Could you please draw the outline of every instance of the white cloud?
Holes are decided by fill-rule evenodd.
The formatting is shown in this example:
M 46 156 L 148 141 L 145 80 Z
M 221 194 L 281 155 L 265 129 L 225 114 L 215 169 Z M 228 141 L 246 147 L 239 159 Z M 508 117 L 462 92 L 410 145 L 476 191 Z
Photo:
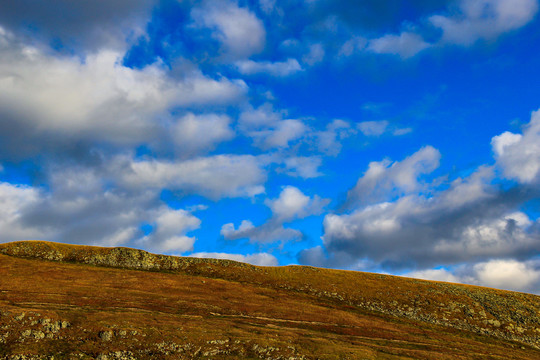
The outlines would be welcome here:
M 281 120 L 286 113 L 277 111 L 275 111 L 270 103 L 266 103 L 255 109 L 250 107 L 242 112 L 239 117 L 239 124 L 241 128 L 245 131 L 254 130 L 262 128 L 269 127 L 273 126 Z
M 11 241 L 37 239 L 48 235 L 47 232 L 42 232 L 38 229 L 24 226 L 21 222 L 21 218 L 28 209 L 30 209 L 37 204 L 40 198 L 40 194 L 37 190 L 27 186 L 19 185 L 14 185 L 0 181 L 0 241 Z
M 527 292 L 540 293 L 540 269 L 538 261 L 519 261 L 512 259 L 491 259 L 491 260 L 468 265 L 462 265 L 452 270 L 438 269 L 432 269 L 417 271 L 405 274 L 405 276 L 430 280 L 472 284 L 501 289 Z
M 220 233 L 225 239 L 232 240 L 247 238 L 252 242 L 261 243 L 273 243 L 278 241 L 285 242 L 302 238 L 302 233 L 296 229 L 286 228 L 278 222 L 274 221 L 270 221 L 259 226 L 255 226 L 248 220 L 243 220 L 237 230 L 233 223 L 224 224 L 221 229 Z
M 196 193 L 214 199 L 223 197 L 252 196 L 265 192 L 263 185 L 266 180 L 266 174 L 263 168 L 264 164 L 261 159 L 250 155 L 217 155 L 182 161 L 166 161 L 154 160 L 134 161 L 124 158 L 118 158 L 110 171 L 118 174 L 119 180 L 127 187 L 139 189 L 160 189 L 165 188 L 181 190 L 186 193 Z
M 348 192 L 348 204 L 354 204 L 377 200 L 396 192 L 401 193 L 410 193 L 419 189 L 421 185 L 418 181 L 418 177 L 424 174 L 428 174 L 435 170 L 439 165 L 439 161 L 441 156 L 438 150 L 430 146 L 426 146 L 407 158 L 400 162 L 393 162 L 387 159 L 379 162 L 370 162 L 368 169 L 358 181 L 355 187 Z
M 110 180 L 100 171 L 79 166 L 70 168 L 56 166 L 49 175 L 49 190 L 0 183 L 0 241 L 31 240 L 43 240 L 106 246 L 134 245 L 141 244 L 151 250 L 184 252 L 191 250 L 196 238 L 185 235 L 190 231 L 197 229 L 201 221 L 188 211 L 171 209 L 163 205 L 158 199 L 159 193 L 147 190 L 134 192 L 110 187 Z M 143 223 L 152 224 L 153 230 L 144 237 L 140 228 Z
M 266 150 L 274 148 L 285 148 L 289 146 L 291 142 L 300 138 L 309 131 L 309 128 L 305 125 L 303 121 L 296 119 L 283 119 L 287 112 L 283 111 L 279 112 L 274 110 L 271 104 L 267 103 L 256 109 L 249 108 L 242 112 L 239 117 L 239 127 L 242 132 L 253 139 L 254 146 Z
M 205 1 L 202 7 L 197 7 L 192 10 L 191 14 L 196 26 L 209 28 L 213 30 L 213 37 L 222 43 L 225 52 L 230 56 L 234 58 L 246 58 L 263 50 L 265 43 L 266 34 L 264 26 L 261 20 L 247 8 L 239 7 L 237 3 L 233 1 Z
M 232 260 L 259 266 L 277 266 L 278 262 L 276 258 L 272 255 L 267 253 L 258 253 L 246 255 L 214 252 L 200 252 L 189 255 L 191 256 L 189 257 L 206 258 L 223 259 Z
M 352 129 L 349 123 L 343 120 L 336 119 L 329 123 L 324 131 L 315 132 L 315 136 L 317 139 L 317 146 L 319 151 L 327 155 L 332 156 L 336 156 L 340 153 L 342 146 L 340 141 L 352 135 L 356 134 L 356 130 Z
M 185 233 L 198 229 L 202 221 L 185 210 L 177 210 L 166 208 L 162 208 L 157 211 L 154 222 L 154 228 L 152 232 L 138 241 L 149 249 L 155 249 L 162 252 L 177 252 L 181 253 L 192 250 L 196 238 L 187 236 Z
M 367 50 L 378 54 L 388 54 L 399 55 L 401 58 L 406 59 L 411 57 L 423 50 L 431 46 L 429 43 L 425 42 L 421 36 L 417 34 L 409 32 L 403 32 L 398 35 L 388 34 L 376 39 L 371 39 L 367 47 Z
M 288 222 L 297 218 L 304 218 L 311 215 L 316 215 L 320 214 L 325 206 L 329 203 L 329 199 L 322 199 L 316 195 L 312 198 L 302 193 L 298 188 L 291 186 L 285 186 L 277 199 L 265 201 L 265 204 L 273 211 L 273 216 L 282 222 Z
M 53 56 L 36 48 L 27 46 L 5 31 L 0 37 L 0 93 L 0 132 L 5 138 L 4 147 L 12 146 L 12 151 L 20 152 L 32 146 L 39 148 L 38 144 L 62 147 L 67 143 L 76 143 L 81 140 L 106 142 L 122 145 L 132 145 L 151 140 L 164 131 L 160 119 L 168 116 L 168 111 L 173 107 L 185 106 L 220 105 L 238 101 L 245 95 L 247 87 L 241 79 L 233 81 L 223 78 L 216 80 L 205 76 L 197 70 L 190 70 L 178 81 L 170 77 L 163 66 L 155 64 L 139 69 L 128 68 L 120 64 L 124 54 L 112 51 L 98 51 L 81 59 L 74 56 Z
M 533 267 L 531 263 L 524 263 L 513 260 L 495 260 L 497 259 L 474 265 L 473 270 L 478 283 L 485 286 L 507 289 L 518 290 L 529 290 L 533 285 L 537 286 L 537 291 L 540 290 L 540 269 Z
M 444 269 L 428 269 L 426 270 L 422 270 L 409 273 L 405 274 L 405 276 L 415 278 L 427 280 L 439 281 L 457 283 L 464 282 L 460 278 L 449 271 Z
M 529 235 L 527 230 L 532 223 L 525 213 L 519 212 L 513 212 L 496 219 L 488 219 L 482 222 L 478 221 L 463 228 L 455 231 L 459 231 L 462 233 L 456 239 L 446 240 L 441 240 L 434 246 L 434 253 L 457 257 L 464 252 L 470 256 L 482 256 L 491 255 L 496 256 L 514 251 L 517 248 L 525 248 L 534 247 L 538 239 Z
M 304 194 L 297 187 L 287 186 L 282 191 L 277 199 L 268 199 L 264 202 L 272 211 L 272 217 L 265 223 L 259 226 L 254 226 L 252 222 L 248 220 L 243 220 L 237 230 L 232 222 L 222 226 L 221 235 L 230 240 L 245 238 L 249 238 L 253 242 L 267 243 L 279 241 L 288 241 L 302 237 L 302 233 L 297 230 L 289 228 L 285 228 L 282 224 L 291 222 L 295 220 L 322 213 L 325 206 L 329 204 L 329 199 L 322 199 L 317 195 L 310 197 Z
M 308 131 L 307 127 L 302 121 L 295 119 L 288 119 L 286 120 L 282 120 L 275 124 L 273 127 L 257 131 L 252 131 L 248 133 L 254 140 L 254 145 L 262 149 L 267 150 L 273 148 L 287 148 L 291 142 L 300 138 Z
M 352 212 L 343 214 L 329 214 L 325 216 L 323 243 L 331 259 L 343 266 L 357 259 L 367 258 L 391 268 L 401 268 L 419 265 L 451 264 L 474 260 L 485 260 L 493 257 L 510 256 L 526 256 L 540 250 L 540 235 L 538 224 L 516 209 L 523 200 L 521 193 L 504 193 L 492 182 L 494 178 L 493 167 L 481 167 L 464 179 L 455 179 L 447 189 L 425 188 L 426 192 L 417 193 L 421 185 L 416 177 L 430 170 L 438 163 L 439 153 L 432 149 L 423 154 L 419 152 L 398 165 L 394 174 L 390 162 L 372 163 L 369 169 L 349 194 L 353 201 Z M 403 193 L 394 201 L 395 188 L 401 189 Z
M 284 171 L 287 175 L 295 177 L 299 177 L 305 179 L 309 179 L 318 177 L 324 175 L 318 170 L 321 165 L 322 161 L 321 157 L 317 156 L 311 156 L 309 157 L 288 157 L 283 160 L 284 165 L 285 165 L 284 169 L 278 169 L 275 171 Z
M 261 61 L 257 62 L 252 60 L 244 60 L 236 62 L 235 64 L 237 68 L 240 73 L 245 75 L 262 74 L 267 74 L 272 76 L 281 77 L 285 77 L 291 75 L 295 73 L 303 70 L 302 68 L 296 59 L 289 58 L 287 61 L 281 62 L 275 62 Z
M 212 150 L 215 145 L 223 141 L 229 140 L 234 137 L 234 133 L 229 126 L 231 121 L 229 117 L 225 115 L 211 114 L 206 114 L 196 115 L 192 113 L 188 113 L 181 118 L 173 125 L 172 131 L 176 148 L 180 150 L 183 155 L 190 155 L 206 151 Z
M 503 171 L 504 175 L 508 178 L 515 179 L 522 183 L 534 183 L 540 181 L 540 111 L 536 111 L 532 113 L 530 122 L 524 127 L 523 135 L 506 132 L 498 136 L 493 137 L 492 141 L 492 145 L 498 165 Z
M 517 29 L 525 25 L 532 20 L 538 10 L 538 4 L 537 0 L 461 0 L 459 4 L 459 11 L 455 14 L 449 16 L 435 15 L 429 18 L 430 22 L 443 31 L 441 42 L 468 46 L 480 39 L 493 39 L 506 32 Z

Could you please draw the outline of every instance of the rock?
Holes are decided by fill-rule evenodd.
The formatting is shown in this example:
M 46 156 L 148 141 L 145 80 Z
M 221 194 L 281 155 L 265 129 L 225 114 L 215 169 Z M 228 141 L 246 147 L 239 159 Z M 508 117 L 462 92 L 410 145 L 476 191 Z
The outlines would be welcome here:
M 111 341 L 113 337 L 113 333 L 111 330 L 108 330 L 104 331 L 100 331 L 98 335 L 99 335 L 99 338 L 103 341 Z

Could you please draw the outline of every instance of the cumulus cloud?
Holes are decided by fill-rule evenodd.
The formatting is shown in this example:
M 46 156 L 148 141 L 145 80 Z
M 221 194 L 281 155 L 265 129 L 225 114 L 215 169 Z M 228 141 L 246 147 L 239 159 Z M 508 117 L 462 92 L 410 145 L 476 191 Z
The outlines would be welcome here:
M 468 46 L 480 39 L 490 40 L 495 38 L 502 34 L 522 27 L 531 21 L 538 11 L 538 4 L 537 0 L 461 0 L 456 12 L 447 16 L 441 15 L 434 15 L 429 18 L 430 22 L 435 26 L 441 29 L 443 33 L 441 42 Z
M 256 226 L 248 220 L 243 220 L 238 228 L 235 228 L 234 223 L 228 223 L 222 226 L 220 233 L 226 240 L 234 240 L 248 238 L 251 242 L 262 243 L 271 243 L 279 241 L 285 242 L 302 238 L 302 233 L 296 229 L 286 228 L 283 225 L 276 221 L 272 220 L 259 226 Z
M 285 148 L 289 147 L 290 143 L 301 138 L 305 134 L 309 131 L 309 127 L 302 121 L 297 119 L 283 119 L 287 112 L 274 110 L 271 104 L 265 104 L 256 109 L 251 107 L 243 111 L 239 117 L 239 128 L 244 134 L 253 139 L 253 145 L 261 149 L 266 150 L 277 148 Z
M 332 156 L 337 156 L 341 151 L 342 146 L 341 142 L 342 140 L 355 134 L 357 132 L 353 129 L 352 129 L 349 123 L 340 119 L 336 119 L 327 125 L 325 130 L 315 132 L 314 136 L 316 137 L 318 150 L 322 153 Z
M 329 199 L 322 199 L 316 195 L 312 198 L 302 193 L 298 188 L 291 186 L 286 186 L 283 189 L 278 198 L 273 200 L 266 200 L 265 203 L 272 211 L 274 217 L 282 222 L 289 222 L 297 218 L 304 218 L 311 215 L 316 215 L 320 214 L 325 206 L 329 203 Z
M 378 162 L 373 162 L 369 163 L 368 169 L 358 181 L 355 187 L 348 192 L 347 207 L 356 204 L 376 201 L 392 195 L 394 193 L 409 193 L 419 190 L 422 185 L 418 180 L 419 176 L 430 173 L 436 169 L 439 165 L 439 161 L 441 156 L 438 150 L 430 146 L 426 146 L 407 158 L 400 162 L 393 162 L 388 159 Z
M 283 225 L 292 221 L 314 215 L 319 215 L 328 204 L 330 199 L 323 199 L 316 195 L 312 197 L 303 194 L 298 188 L 291 186 L 285 186 L 277 199 L 268 199 L 264 202 L 272 211 L 272 217 L 265 223 L 259 226 L 254 226 L 252 222 L 248 220 L 244 220 L 237 229 L 234 224 L 230 223 L 223 225 L 221 231 L 221 235 L 230 240 L 245 238 L 249 238 L 252 242 L 259 242 L 268 243 L 278 241 L 286 241 L 301 238 L 303 234 L 297 230 L 289 228 L 285 228 Z
M 430 280 L 463 283 L 516 291 L 540 293 L 540 263 L 536 260 L 520 261 L 513 259 L 493 259 L 488 261 L 476 263 L 468 265 L 461 265 L 451 270 L 443 269 L 431 269 L 413 272 L 405 274 L 405 276 Z
M 32 239 L 38 239 L 44 234 L 38 229 L 26 227 L 21 221 L 21 217 L 30 209 L 38 203 L 40 195 L 38 191 L 30 187 L 21 185 L 13 185 L 8 183 L 0 182 L 0 224 L 1 240 L 6 241 L 12 241 Z
M 262 266 L 277 266 L 278 262 L 275 256 L 267 253 L 258 253 L 247 255 L 225 253 L 211 252 L 199 252 L 190 255 L 190 257 L 204 258 L 223 259 L 232 260 L 240 262 L 248 263 L 253 265 Z
M 536 111 L 532 113 L 530 122 L 524 127 L 523 134 L 515 134 L 508 132 L 502 134 L 494 137 L 491 142 L 498 166 L 502 169 L 504 174 L 507 178 L 514 179 L 525 184 L 537 183 L 540 179 L 540 111 Z
M 469 176 L 452 181 L 446 189 L 429 188 L 428 195 L 422 195 L 418 178 L 422 174 L 428 173 L 437 167 L 440 155 L 436 149 L 426 147 L 399 163 L 387 161 L 371 163 L 368 170 L 349 193 L 349 200 L 353 199 L 352 212 L 343 214 L 329 214 L 325 216 L 323 243 L 328 255 L 324 260 L 349 266 L 355 261 L 366 258 L 389 268 L 426 267 L 438 264 L 453 264 L 469 261 L 483 261 L 490 258 L 504 256 L 526 256 L 540 251 L 540 235 L 538 225 L 516 209 L 521 203 L 536 196 L 534 191 L 504 191 L 492 183 L 494 176 L 492 167 L 482 166 Z M 400 196 L 395 200 L 395 189 L 399 190 Z
M 399 55 L 401 58 L 406 59 L 415 55 L 431 46 L 430 44 L 423 40 L 421 36 L 417 34 L 409 32 L 402 32 L 400 35 L 388 34 L 378 38 L 370 40 L 367 46 L 367 50 L 379 54 L 388 54 Z
M 207 151 L 212 150 L 215 145 L 223 141 L 230 140 L 235 135 L 230 126 L 231 119 L 227 115 L 209 114 L 204 114 L 196 115 L 192 113 L 188 113 L 181 118 L 173 125 L 172 129 L 175 146 L 183 155 L 191 155 Z
M 250 132 L 250 136 L 254 139 L 254 144 L 262 149 L 267 150 L 273 148 L 287 148 L 291 142 L 300 138 L 308 131 L 308 127 L 300 120 L 294 119 L 287 119 L 276 123 L 273 127 L 257 131 Z
M 185 236 L 187 232 L 198 229 L 202 221 L 187 211 L 183 210 L 177 210 L 166 208 L 161 208 L 156 210 L 157 214 L 154 219 L 154 228 L 152 232 L 138 241 L 141 244 L 148 248 L 157 250 L 163 252 L 177 252 L 181 253 L 192 250 L 196 237 Z
M 262 21 L 246 7 L 239 7 L 235 1 L 205 1 L 202 6 L 194 8 L 191 13 L 195 26 L 203 28 L 208 28 L 213 31 L 212 36 L 222 44 L 224 52 L 229 56 L 233 58 L 246 58 L 263 50 L 265 44 L 266 32 Z
M 158 199 L 158 194 L 152 191 L 130 192 L 108 186 L 108 181 L 99 170 L 80 167 L 58 168 L 50 176 L 50 189 L 42 189 L 4 183 L 0 183 L 0 211 L 2 215 L 0 226 L 2 242 L 34 239 L 106 246 L 116 246 L 130 244 L 134 246 L 143 244 L 146 248 L 166 252 L 182 252 L 191 250 L 195 238 L 186 236 L 187 232 L 197 229 L 201 221 L 186 210 L 175 210 L 163 205 Z M 141 228 L 142 223 L 152 224 L 153 230 L 144 237 Z
M 252 60 L 244 60 L 236 62 L 235 65 L 240 73 L 245 75 L 262 74 L 266 74 L 277 77 L 285 77 L 291 75 L 295 73 L 303 70 L 302 68 L 296 59 L 289 58 L 285 61 L 281 62 L 277 62 L 261 61 L 257 62 Z
M 218 199 L 222 197 L 253 196 L 264 192 L 263 184 L 266 180 L 266 173 L 263 168 L 264 162 L 259 158 L 249 155 L 215 155 L 217 156 L 204 157 L 182 161 L 163 161 L 154 159 L 135 161 L 125 158 L 118 158 L 110 170 L 118 173 L 119 181 L 125 186 L 136 189 L 142 189 L 146 188 L 159 189 L 166 188 L 179 190 L 188 194 L 199 194 L 214 199 Z
M 322 163 L 322 158 L 318 156 L 311 156 L 307 157 L 288 157 L 283 160 L 284 168 L 277 169 L 278 172 L 283 171 L 288 175 L 294 177 L 298 177 L 302 178 L 307 179 L 315 178 L 324 175 L 318 170 Z
M 168 112 L 172 107 L 226 104 L 236 101 L 243 97 L 247 88 L 243 81 L 233 81 L 223 78 L 216 80 L 205 76 L 197 70 L 188 73 L 179 81 L 172 79 L 160 64 L 155 64 L 139 69 L 131 69 L 121 65 L 122 54 L 114 51 L 99 51 L 81 59 L 74 56 L 53 56 L 37 48 L 28 46 L 20 42 L 11 33 L 0 33 L 0 81 L 0 134 L 2 141 L 3 154 L 30 154 L 46 150 L 55 151 L 55 146 L 64 149 L 82 142 L 103 142 L 122 146 L 139 144 L 165 132 L 160 119 L 168 117 Z

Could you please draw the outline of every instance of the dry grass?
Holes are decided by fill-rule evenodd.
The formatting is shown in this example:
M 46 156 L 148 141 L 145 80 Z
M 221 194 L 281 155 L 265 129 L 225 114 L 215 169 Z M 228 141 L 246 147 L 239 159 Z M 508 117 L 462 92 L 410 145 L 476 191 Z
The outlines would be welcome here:
M 207 260 L 189 260 L 189 265 L 174 271 L 141 271 L 0 255 L 0 340 L 0 357 L 8 358 L 13 354 L 56 354 L 55 358 L 70 358 L 77 354 L 85 358 L 96 358 L 101 354 L 108 354 L 109 358 L 188 358 L 356 359 L 540 359 L 540 351 L 532 346 L 538 341 L 540 302 L 537 296 L 483 288 L 424 281 L 373 274 L 299 267 L 261 268 L 238 263 Z M 111 249 L 39 243 L 24 244 L 38 249 L 35 253 L 42 257 L 51 249 L 64 255 L 77 253 L 79 257 L 68 261 L 83 261 L 96 254 L 107 256 Z M 43 319 L 68 322 L 69 326 L 52 333 L 44 331 Z M 34 337 L 40 330 L 46 335 L 42 340 Z M 489 325 L 488 320 L 500 322 L 499 326 Z M 0 245 L 0 251 L 12 245 Z M 111 342 L 107 339 L 104 333 L 111 334 Z

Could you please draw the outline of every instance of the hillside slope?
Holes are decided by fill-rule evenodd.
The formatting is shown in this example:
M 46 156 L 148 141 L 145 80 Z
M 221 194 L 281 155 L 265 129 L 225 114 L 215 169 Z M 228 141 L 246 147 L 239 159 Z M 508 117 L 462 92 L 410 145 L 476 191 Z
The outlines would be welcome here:
M 258 267 L 233 261 L 174 257 L 152 254 L 136 249 L 80 246 L 43 242 L 16 242 L 0 245 L 0 358 L 19 359 L 47 358 L 51 354 L 56 359 L 141 359 L 244 358 L 263 359 L 484 359 L 540 359 L 540 296 L 462 285 L 427 281 L 375 274 L 295 266 L 281 267 Z

